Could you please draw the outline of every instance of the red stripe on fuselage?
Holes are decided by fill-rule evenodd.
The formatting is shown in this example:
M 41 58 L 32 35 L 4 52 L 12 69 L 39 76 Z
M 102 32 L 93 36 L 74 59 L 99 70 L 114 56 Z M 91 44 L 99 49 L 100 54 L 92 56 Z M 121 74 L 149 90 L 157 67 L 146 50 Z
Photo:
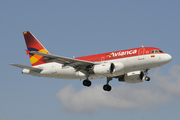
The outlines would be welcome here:
M 99 62 L 111 60 L 116 59 L 118 59 L 132 57 L 136 56 L 145 55 L 151 54 L 151 51 L 154 50 L 160 50 L 159 48 L 151 47 L 140 47 L 142 48 L 137 48 L 124 50 L 116 51 L 105 53 L 104 53 L 93 55 L 86 56 L 74 58 L 76 59 L 88 61 L 93 62 Z M 154 52 L 153 54 L 155 54 Z

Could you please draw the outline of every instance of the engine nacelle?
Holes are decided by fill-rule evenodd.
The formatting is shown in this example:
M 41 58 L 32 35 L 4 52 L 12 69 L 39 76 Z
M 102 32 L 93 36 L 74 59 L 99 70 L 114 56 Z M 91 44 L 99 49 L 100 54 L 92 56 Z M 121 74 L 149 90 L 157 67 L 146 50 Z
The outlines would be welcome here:
M 93 70 L 95 74 L 99 75 L 112 74 L 114 70 L 115 67 L 113 63 L 101 63 L 103 64 L 95 65 L 93 69 Z
M 123 79 L 121 78 L 119 78 L 119 81 L 125 81 L 127 83 L 138 83 L 143 82 L 144 78 L 144 72 L 140 71 L 134 71 L 132 72 L 128 72 L 130 73 L 125 74 Z
M 120 62 L 116 62 L 111 64 L 114 64 L 115 68 L 114 67 L 113 73 L 115 73 L 116 71 L 116 73 L 120 72 L 124 72 L 124 64 Z
M 123 64 L 119 62 L 115 63 L 104 63 L 97 65 L 94 66 L 93 70 L 95 74 L 100 75 L 106 75 L 116 73 L 125 71 L 124 70 L 124 64 Z

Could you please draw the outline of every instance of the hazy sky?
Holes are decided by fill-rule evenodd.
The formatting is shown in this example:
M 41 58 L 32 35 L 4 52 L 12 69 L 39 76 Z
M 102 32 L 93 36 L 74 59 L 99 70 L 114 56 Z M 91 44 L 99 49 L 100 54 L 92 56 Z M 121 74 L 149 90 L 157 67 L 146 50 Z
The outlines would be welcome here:
M 180 48 L 180 0 L 129 0 L 93 0 L 89 1 L 83 0 L 54 0 L 50 1 L 44 0 L 0 0 L 0 46 L 1 54 L 0 104 L 0 120 L 58 120 L 63 119 L 94 120 L 124 119 L 129 120 L 152 120 L 156 119 L 161 120 L 179 120 L 180 102 L 180 58 L 179 54 Z M 106 83 L 106 79 L 102 79 L 92 80 L 92 85 L 89 89 L 82 85 L 82 81 L 78 80 L 72 80 L 54 79 L 30 76 L 21 74 L 21 69 L 9 65 L 9 63 L 16 63 L 30 66 L 30 61 L 25 51 L 26 48 L 22 32 L 27 30 L 32 32 L 48 50 L 52 54 L 68 57 L 75 57 L 139 47 L 142 45 L 148 47 L 157 47 L 172 55 L 173 59 L 170 63 L 162 67 L 150 70 L 149 74 L 151 81 L 138 84 L 130 84 L 118 82 L 116 78 L 109 83 L 113 88 L 111 92 L 104 92 L 102 86 Z

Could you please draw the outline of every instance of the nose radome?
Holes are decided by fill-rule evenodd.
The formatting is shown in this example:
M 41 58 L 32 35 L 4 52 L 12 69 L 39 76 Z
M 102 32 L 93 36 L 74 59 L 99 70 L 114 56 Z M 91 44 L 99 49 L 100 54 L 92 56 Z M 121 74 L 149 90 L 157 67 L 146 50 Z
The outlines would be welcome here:
M 172 60 L 172 56 L 170 54 L 166 54 L 166 58 L 167 62 L 170 62 Z

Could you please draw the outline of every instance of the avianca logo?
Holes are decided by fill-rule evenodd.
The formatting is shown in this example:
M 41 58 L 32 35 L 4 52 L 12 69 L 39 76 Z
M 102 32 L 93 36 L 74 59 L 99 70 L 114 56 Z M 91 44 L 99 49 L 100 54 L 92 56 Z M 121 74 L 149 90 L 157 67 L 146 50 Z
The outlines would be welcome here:
M 107 57 L 111 56 L 113 54 L 111 53 L 106 55 L 108 56 Z
M 133 55 L 137 53 L 137 50 L 128 50 L 130 51 L 125 51 L 113 52 L 109 54 L 107 54 L 107 57 L 113 57 L 125 55 L 132 55 L 133 53 Z

